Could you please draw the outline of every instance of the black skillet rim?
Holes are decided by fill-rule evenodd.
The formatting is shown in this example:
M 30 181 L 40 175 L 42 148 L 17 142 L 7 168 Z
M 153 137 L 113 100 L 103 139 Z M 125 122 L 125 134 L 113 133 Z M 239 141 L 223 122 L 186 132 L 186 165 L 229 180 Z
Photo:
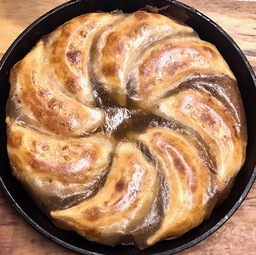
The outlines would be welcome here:
M 167 255 L 179 252 L 188 248 L 200 242 L 221 227 L 235 212 L 243 202 L 250 190 L 256 177 L 256 173 L 255 160 L 252 164 L 254 165 L 251 175 L 242 193 L 226 214 L 211 227 L 199 235 L 193 238 L 188 242 L 172 248 L 168 250 L 158 252 L 159 247 L 154 249 L 149 248 L 144 251 L 138 251 L 132 248 L 130 251 L 134 254 L 144 254 Z M 16 200 L 16 198 L 9 189 L 7 183 L 8 179 L 3 179 L 1 173 L 0 178 L 0 183 L 5 193 L 11 202 L 11 203 L 22 217 L 39 232 L 54 242 L 75 252 L 88 255 L 113 254 L 110 252 L 121 252 L 124 247 L 112 248 L 102 246 L 103 251 L 105 248 L 107 253 L 97 252 L 76 246 L 66 241 L 47 230 L 38 222 L 31 218 L 28 214 L 20 205 Z M 208 22 L 224 36 L 231 46 L 235 49 L 237 54 L 240 56 L 246 67 L 254 85 L 256 88 L 256 78 L 253 70 L 248 61 L 241 50 L 228 34 L 214 22 L 198 11 L 184 4 L 174 0 L 167 0 L 165 4 L 171 4 L 180 7 L 199 18 Z M 2 75 L 6 75 L 5 65 L 11 53 L 17 46 L 24 36 L 28 34 L 38 24 L 42 22 L 50 16 L 54 15 L 63 9 L 67 8 L 71 5 L 87 1 L 81 0 L 74 0 L 65 3 L 53 9 L 42 16 L 35 21 L 21 33 L 9 48 L 0 61 L 0 81 Z M 160 243 L 165 243 L 170 241 L 164 241 Z M 75 234 L 73 238 L 77 238 Z M 94 247 L 98 247 L 97 243 Z

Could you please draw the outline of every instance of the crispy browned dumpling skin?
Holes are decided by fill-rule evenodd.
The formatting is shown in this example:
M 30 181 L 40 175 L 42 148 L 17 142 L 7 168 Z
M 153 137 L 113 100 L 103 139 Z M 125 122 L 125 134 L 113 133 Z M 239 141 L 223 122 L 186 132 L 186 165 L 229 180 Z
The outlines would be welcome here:
M 102 134 L 80 138 L 61 138 L 47 134 L 43 134 L 38 131 L 13 123 L 8 123 L 10 126 L 8 132 L 8 151 L 14 175 L 25 184 L 27 188 L 39 203 L 42 208 L 49 213 L 54 208 L 65 208 L 91 195 L 97 191 L 109 169 L 114 144 L 112 140 L 108 135 Z
M 113 246 L 125 242 L 131 242 L 143 249 L 165 239 L 178 237 L 198 225 L 209 216 L 216 204 L 225 199 L 238 172 L 244 163 L 247 140 L 246 124 L 243 106 L 236 79 L 225 61 L 214 45 L 200 39 L 192 28 L 159 14 L 141 11 L 128 14 L 119 12 L 109 13 L 89 13 L 72 19 L 41 39 L 25 58 L 13 67 L 10 74 L 11 89 L 7 107 L 7 148 L 13 173 L 40 207 L 60 228 L 75 231 L 88 240 Z

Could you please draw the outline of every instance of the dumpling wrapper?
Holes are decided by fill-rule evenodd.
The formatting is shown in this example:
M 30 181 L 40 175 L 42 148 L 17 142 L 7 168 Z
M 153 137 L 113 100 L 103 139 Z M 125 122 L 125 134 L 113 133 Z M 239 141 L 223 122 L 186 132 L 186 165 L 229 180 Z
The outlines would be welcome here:
M 206 166 L 204 161 L 201 156 L 195 139 L 185 134 L 180 134 L 179 132 L 162 127 L 156 127 L 148 129 L 145 133 L 138 136 L 138 139 L 146 145 L 150 151 L 156 158 L 162 167 L 164 179 L 166 180 L 169 188 L 169 196 L 165 211 L 161 220 L 160 226 L 147 240 L 147 245 L 152 245 L 161 240 L 168 238 L 173 238 L 178 237 L 198 225 L 208 216 L 216 202 L 217 186 L 215 183 L 215 178 Z
M 140 150 L 132 142 L 122 142 L 118 146 L 114 156 L 111 170 L 103 187 L 95 196 L 86 200 L 78 205 L 64 210 L 52 211 L 51 215 L 59 227 L 69 230 L 74 230 L 87 239 L 93 241 L 113 246 L 124 241 L 133 241 L 141 246 L 145 245 L 142 241 L 149 235 L 146 233 L 139 234 L 140 229 L 137 229 L 139 225 L 143 226 L 147 217 L 158 196 L 158 189 L 161 188 L 159 174 L 155 166 L 148 162 Z M 151 218 L 147 224 L 155 225 L 153 221 L 157 219 L 157 215 Z
M 48 213 L 52 210 L 66 208 L 81 201 L 95 193 L 103 184 L 105 175 L 108 173 L 111 160 L 112 152 L 115 146 L 115 142 L 109 136 L 102 134 L 95 135 L 94 137 L 74 138 L 63 138 L 41 133 L 35 130 L 15 124 L 11 124 L 10 118 L 7 123 L 8 125 L 8 144 L 7 149 L 14 175 L 19 179 L 41 208 Z

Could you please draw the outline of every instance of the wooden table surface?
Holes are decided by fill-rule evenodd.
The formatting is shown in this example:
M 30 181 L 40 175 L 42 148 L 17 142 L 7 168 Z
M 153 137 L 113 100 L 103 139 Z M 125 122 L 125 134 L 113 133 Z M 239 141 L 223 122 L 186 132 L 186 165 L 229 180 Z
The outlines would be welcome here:
M 192 254 L 205 255 L 226 254 L 237 255 L 244 254 L 251 255 L 256 254 L 256 185 L 255 183 L 246 199 L 236 213 L 232 216 L 230 220 L 215 233 L 199 244 L 185 251 L 180 253 L 180 255 L 188 255 Z M 183 0 L 181 1 L 197 9 L 205 14 L 220 25 L 236 42 L 244 52 L 256 73 L 256 0 L 246 1 L 222 0 L 214 0 L 210 1 L 200 0 Z M 35 230 L 22 219 L 11 205 L 0 188 L 0 255 L 20 255 L 31 254 L 35 255 L 74 254 L 74 253 L 61 247 L 44 237 Z M 17 0 L 0 0 L 0 59 L 4 53 L 16 37 L 33 21 L 44 13 L 60 4 L 66 1 L 58 0 L 51 1 L 45 0 L 27 0 L 23 1 Z

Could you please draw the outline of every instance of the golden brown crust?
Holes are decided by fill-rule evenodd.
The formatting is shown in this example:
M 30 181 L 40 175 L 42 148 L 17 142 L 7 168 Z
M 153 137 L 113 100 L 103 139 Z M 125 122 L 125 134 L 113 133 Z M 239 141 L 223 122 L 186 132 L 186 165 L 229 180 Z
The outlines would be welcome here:
M 9 98 L 10 107 L 15 110 L 10 113 L 12 118 L 14 114 L 18 121 L 32 122 L 30 123 L 37 126 L 59 134 L 63 134 L 73 136 L 81 136 L 93 131 L 103 124 L 104 118 L 104 112 L 99 109 L 95 109 L 81 103 L 75 99 L 66 95 L 58 89 L 54 80 L 51 80 L 48 71 L 48 64 L 44 56 L 42 42 L 39 42 L 35 48 L 28 54 L 26 58 L 14 66 L 11 72 L 10 80 L 11 84 L 16 84 L 12 86 Z
M 144 219 L 146 214 L 149 212 L 160 184 L 157 176 L 158 174 L 155 167 L 147 162 L 140 150 L 134 144 L 126 142 L 127 143 L 120 143 L 116 151 L 113 161 L 112 167 L 104 186 L 97 195 L 72 208 L 65 210 L 52 212 L 51 216 L 58 220 L 59 224 L 65 228 L 74 230 L 86 237 L 87 239 L 113 245 L 123 241 L 132 234 L 137 225 L 141 223 Z
M 149 246 L 163 238 L 176 237 L 188 231 L 193 226 L 200 224 L 205 217 L 207 216 L 215 201 L 214 197 L 216 196 L 217 188 L 215 181 L 215 177 L 211 175 L 204 162 L 201 157 L 194 138 L 189 135 L 181 135 L 179 132 L 161 127 L 156 127 L 148 130 L 143 134 L 139 136 L 139 140 L 146 144 L 158 160 L 163 167 L 164 174 L 164 178 L 168 180 L 170 196 L 166 210 L 159 229 L 146 241 Z
M 74 97 L 83 103 L 89 105 L 93 105 L 93 100 L 91 84 L 89 82 L 89 75 L 88 64 L 90 61 L 90 46 L 98 32 L 103 29 L 105 30 L 115 22 L 123 19 L 123 15 L 117 13 L 113 14 L 99 13 L 91 13 L 80 16 L 65 24 L 44 39 L 45 47 L 44 46 L 45 56 L 48 60 L 48 67 L 58 83 L 67 94 Z
M 70 20 L 40 40 L 27 56 L 12 68 L 10 76 L 11 89 L 7 107 L 7 117 L 8 153 L 13 172 L 42 209 L 49 215 L 60 228 L 74 230 L 87 239 L 109 245 L 115 245 L 122 242 L 132 242 L 142 249 L 164 239 L 178 237 L 199 224 L 209 216 L 214 206 L 226 196 L 239 170 L 244 163 L 247 138 L 245 117 L 236 79 L 215 46 L 200 39 L 193 29 L 162 15 L 141 11 L 128 14 L 120 13 L 89 13 Z
M 163 38 L 163 37 L 177 35 L 177 36 L 190 35 L 194 35 L 195 33 L 190 27 L 184 26 L 174 22 L 162 15 L 139 11 L 127 16 L 124 20 L 113 25 L 110 29 L 103 31 L 102 35 L 95 41 L 94 53 L 92 58 L 93 62 L 93 71 L 96 78 L 115 99 L 123 106 L 126 104 L 126 82 L 132 72 L 133 66 L 137 66 L 134 62 L 140 51 L 148 45 Z
M 245 142 L 238 133 L 231 117 L 228 111 L 226 111 L 225 106 L 218 100 L 207 93 L 199 90 L 187 89 L 160 101 L 158 105 L 158 114 L 170 119 L 174 119 L 185 125 L 197 131 L 204 141 L 210 145 L 211 154 L 214 154 L 217 165 L 217 177 L 220 185 L 219 189 L 222 190 L 226 185 L 240 169 L 243 163 L 245 156 Z
M 7 148 L 14 175 L 27 186 L 32 193 L 37 194 L 36 197 L 40 200 L 53 197 L 56 204 L 53 206 L 51 202 L 43 205 L 45 210 L 49 212 L 53 208 L 62 208 L 56 205 L 61 204 L 61 200 L 70 196 L 78 195 L 77 199 L 74 198 L 72 203 L 75 203 L 78 199 L 85 198 L 95 192 L 109 170 L 112 154 L 114 142 L 109 136 L 103 134 L 99 134 L 92 137 L 86 137 L 78 139 L 72 138 L 60 138 L 47 134 L 43 134 L 35 130 L 25 127 L 16 124 L 8 121 L 8 144 Z
M 132 83 L 134 83 L 134 91 L 132 97 L 136 98 L 136 100 L 141 100 L 145 105 L 145 102 L 154 100 L 163 95 L 167 89 L 168 90 L 173 89 L 183 78 L 187 79 L 198 73 L 199 68 L 200 70 L 200 74 L 226 74 L 233 78 L 232 74 L 226 63 L 213 45 L 201 40 L 196 36 L 192 37 L 188 36 L 179 37 L 171 36 L 160 41 L 144 49 L 145 53 L 140 55 L 139 56 L 135 64 L 136 68 L 134 72 L 132 72 Z

